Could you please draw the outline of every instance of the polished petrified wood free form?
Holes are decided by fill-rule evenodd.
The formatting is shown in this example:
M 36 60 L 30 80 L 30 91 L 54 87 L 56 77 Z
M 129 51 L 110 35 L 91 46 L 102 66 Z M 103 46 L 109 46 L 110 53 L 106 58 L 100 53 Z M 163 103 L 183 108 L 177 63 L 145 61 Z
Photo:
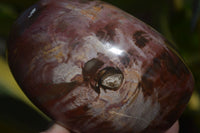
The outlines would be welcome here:
M 139 133 L 144 132 L 153 133 L 162 132 L 167 129 L 179 118 L 187 104 L 192 93 L 194 81 L 191 73 L 177 54 L 171 47 L 169 42 L 164 37 L 147 25 L 129 14 L 109 4 L 99 1 L 73 0 L 42 0 L 25 11 L 14 24 L 10 36 L 8 43 L 8 59 L 11 70 L 16 80 L 22 89 L 33 102 L 56 122 L 73 131 L 79 133 Z

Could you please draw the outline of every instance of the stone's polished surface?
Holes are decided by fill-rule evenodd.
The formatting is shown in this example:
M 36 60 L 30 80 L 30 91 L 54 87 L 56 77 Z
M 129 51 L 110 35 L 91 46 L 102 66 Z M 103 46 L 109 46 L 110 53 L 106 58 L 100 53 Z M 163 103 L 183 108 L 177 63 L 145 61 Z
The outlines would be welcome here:
M 180 116 L 189 100 L 192 93 L 194 81 L 191 73 L 180 58 L 169 45 L 167 40 L 154 30 L 136 18 L 109 4 L 99 1 L 75 0 L 42 0 L 25 11 L 14 24 L 8 43 L 8 58 L 10 67 L 15 78 L 22 89 L 36 105 L 58 123 L 71 130 L 78 133 L 140 133 L 144 132 L 151 133 L 157 133 L 162 132 L 170 127 Z

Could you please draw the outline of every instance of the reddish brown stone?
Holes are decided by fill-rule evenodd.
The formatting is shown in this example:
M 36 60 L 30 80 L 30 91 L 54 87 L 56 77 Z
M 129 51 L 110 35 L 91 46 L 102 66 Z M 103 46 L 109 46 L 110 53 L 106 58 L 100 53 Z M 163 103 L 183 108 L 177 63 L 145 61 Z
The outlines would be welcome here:
M 165 131 L 179 118 L 187 104 L 192 93 L 194 81 L 191 73 L 177 54 L 173 52 L 168 44 L 170 44 L 164 37 L 142 22 L 129 14 L 113 6 L 103 2 L 98 1 L 76 0 L 42 0 L 31 7 L 22 14 L 13 26 L 8 43 L 8 59 L 11 70 L 16 80 L 22 89 L 35 104 L 55 121 L 74 132 L 89 133 L 157 133 Z

